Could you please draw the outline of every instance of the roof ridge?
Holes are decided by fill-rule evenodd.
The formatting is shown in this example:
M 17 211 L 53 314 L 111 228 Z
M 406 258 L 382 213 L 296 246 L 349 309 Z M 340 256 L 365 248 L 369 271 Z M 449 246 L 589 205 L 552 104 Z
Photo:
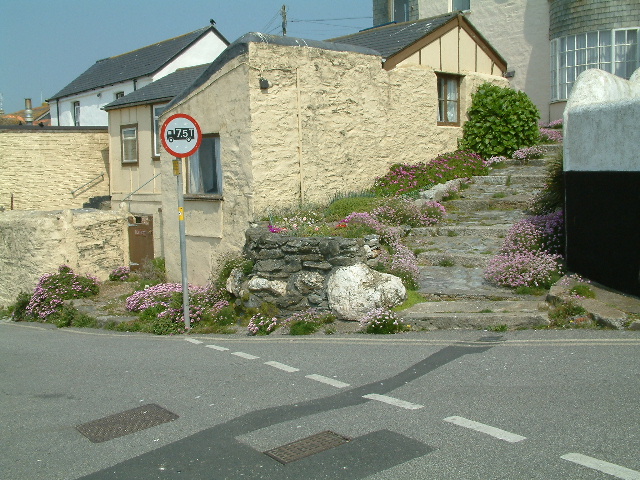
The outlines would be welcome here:
M 114 59 L 137 52 L 142 50 L 160 45 L 191 35 L 195 34 L 197 32 L 203 32 L 212 26 L 208 26 L 180 35 L 167 39 L 144 46 L 124 53 L 112 56 L 96 61 L 97 64 L 102 61 Z

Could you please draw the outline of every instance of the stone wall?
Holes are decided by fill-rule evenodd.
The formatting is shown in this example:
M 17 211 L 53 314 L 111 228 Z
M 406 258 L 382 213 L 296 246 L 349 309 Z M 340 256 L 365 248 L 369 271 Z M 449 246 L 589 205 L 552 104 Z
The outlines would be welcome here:
M 83 209 L 42 212 L 4 211 L 0 215 L 0 306 L 12 304 L 20 292 L 33 290 L 40 276 L 46 273 L 54 273 L 60 265 L 66 264 L 78 273 L 95 275 L 101 280 L 106 280 L 110 272 L 117 266 L 128 265 L 127 213 L 123 211 L 108 211 Z
M 24 126 L 17 128 L 0 128 L 0 209 L 10 210 L 13 196 L 13 210 L 55 210 L 69 208 L 80 208 L 93 197 L 105 197 L 109 195 L 108 144 L 107 128 L 46 128 Z M 79 190 L 86 182 L 91 182 Z
M 339 267 L 355 265 L 366 261 L 366 253 L 363 239 L 352 239 L 337 237 L 293 237 L 270 233 L 265 228 L 252 228 L 246 231 L 245 256 L 254 261 L 253 272 L 250 279 L 241 287 L 237 277 L 233 293 L 240 297 L 245 293 L 249 294 L 247 306 L 258 307 L 265 302 L 272 303 L 283 311 L 298 311 L 313 307 L 323 311 L 329 309 L 326 289 L 328 278 Z

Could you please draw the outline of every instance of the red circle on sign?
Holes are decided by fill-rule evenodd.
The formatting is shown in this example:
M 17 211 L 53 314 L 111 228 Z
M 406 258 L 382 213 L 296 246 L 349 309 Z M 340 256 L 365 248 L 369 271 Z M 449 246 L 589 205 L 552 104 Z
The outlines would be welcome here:
M 162 126 L 161 133 L 161 141 L 163 146 L 167 152 L 176 157 L 182 158 L 190 156 L 197 151 L 201 144 L 202 140 L 202 133 L 199 125 L 193 117 L 185 114 L 175 114 L 166 119 Z

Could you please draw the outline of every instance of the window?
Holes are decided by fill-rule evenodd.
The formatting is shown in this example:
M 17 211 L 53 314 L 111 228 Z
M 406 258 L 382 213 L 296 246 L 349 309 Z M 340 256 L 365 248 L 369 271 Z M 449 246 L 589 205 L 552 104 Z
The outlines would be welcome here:
M 122 157 L 122 163 L 138 163 L 138 149 L 137 130 L 137 126 L 123 126 L 121 129 Z
M 154 105 L 152 108 L 153 114 L 154 136 L 153 153 L 154 157 L 159 157 L 160 155 L 161 140 L 160 135 L 160 129 L 159 118 L 167 103 L 159 105 Z
M 451 0 L 451 6 L 450 11 L 463 11 L 470 10 L 470 1 L 472 0 Z
M 124 97 L 124 92 L 122 91 L 118 92 L 115 93 L 115 98 L 116 100 L 120 98 Z
M 550 45 L 551 63 L 551 100 L 566 100 L 570 94 L 573 84 L 579 75 L 587 69 L 598 68 L 627 79 L 640 65 L 640 51 L 638 47 L 639 28 L 629 29 L 596 31 L 563 37 L 552 40 Z
M 451 75 L 442 75 L 438 74 L 437 80 L 438 90 L 438 125 L 459 125 L 459 93 L 460 77 Z
M 409 21 L 409 0 L 392 0 L 393 8 L 393 21 L 398 22 L 404 22 Z
M 188 160 L 188 193 L 193 194 L 203 194 L 222 195 L 222 176 L 220 154 L 220 137 L 216 135 L 203 135 L 201 146 L 194 155 L 190 156 Z
M 80 103 L 79 101 L 75 101 L 72 105 L 73 109 L 73 122 L 74 126 L 80 126 Z

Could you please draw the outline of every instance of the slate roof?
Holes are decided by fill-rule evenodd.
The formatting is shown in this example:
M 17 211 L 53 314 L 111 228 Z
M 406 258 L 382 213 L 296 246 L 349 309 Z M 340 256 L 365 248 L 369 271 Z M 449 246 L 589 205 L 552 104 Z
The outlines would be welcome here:
M 196 66 L 179 69 L 174 72 L 159 79 L 104 106 L 104 110 L 109 110 L 126 107 L 169 101 L 179 94 L 188 87 L 208 68 L 210 64 Z
M 378 51 L 385 60 L 404 49 L 435 30 L 457 17 L 458 12 L 454 12 L 447 14 L 408 22 L 388 24 L 364 30 L 357 33 L 331 39 L 327 41 L 355 45 L 372 49 Z
M 115 84 L 141 77 L 148 76 L 156 72 L 179 54 L 186 48 L 208 32 L 212 31 L 228 45 L 228 41 L 212 25 L 192 32 L 126 53 L 100 60 L 49 99 L 48 101 Z

